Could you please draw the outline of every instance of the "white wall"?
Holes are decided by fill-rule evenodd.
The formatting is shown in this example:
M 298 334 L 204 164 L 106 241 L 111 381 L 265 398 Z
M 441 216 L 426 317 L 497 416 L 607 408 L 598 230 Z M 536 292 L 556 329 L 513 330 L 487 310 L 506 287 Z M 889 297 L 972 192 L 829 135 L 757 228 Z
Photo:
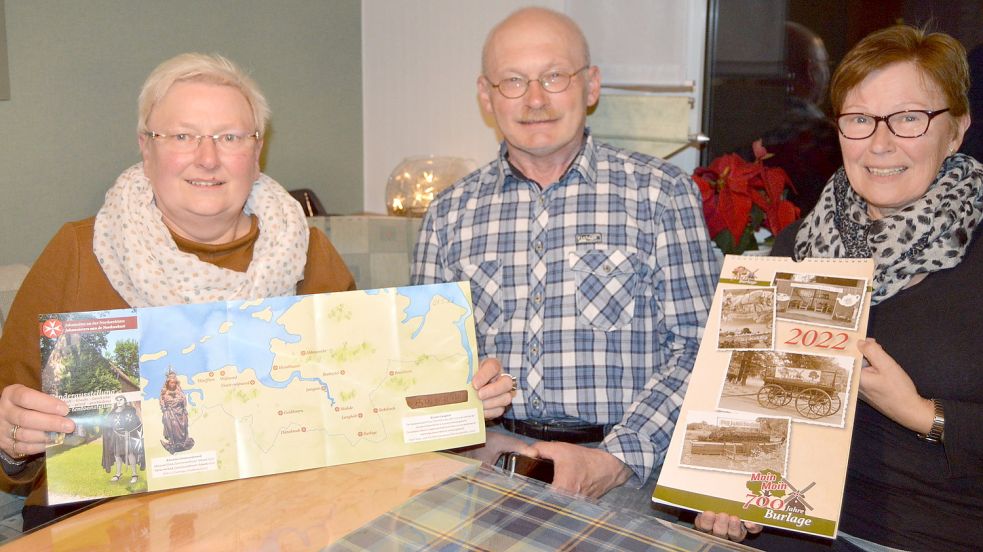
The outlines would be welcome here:
M 480 51 L 488 30 L 514 9 L 528 5 L 541 5 L 569 13 L 582 24 L 602 73 L 602 84 L 608 71 L 621 79 L 627 70 L 609 60 L 637 57 L 639 50 L 653 53 L 652 71 L 636 77 L 643 84 L 675 84 L 681 78 L 695 83 L 691 128 L 696 133 L 701 127 L 702 80 L 706 21 L 706 0 L 560 0 L 533 2 L 516 0 L 406 0 L 398 2 L 383 0 L 362 0 L 362 46 L 364 203 L 365 211 L 385 213 L 385 184 L 392 169 L 405 157 L 428 154 L 458 156 L 472 159 L 480 165 L 495 157 L 498 145 L 494 128 L 483 120 L 477 97 L 476 79 L 480 71 Z M 698 163 L 698 152 L 691 148 L 670 159 L 689 172 Z M 622 39 L 633 34 L 639 37 L 636 43 L 625 48 Z M 601 17 L 606 23 L 600 26 L 588 18 Z M 605 37 L 615 28 L 626 32 Z

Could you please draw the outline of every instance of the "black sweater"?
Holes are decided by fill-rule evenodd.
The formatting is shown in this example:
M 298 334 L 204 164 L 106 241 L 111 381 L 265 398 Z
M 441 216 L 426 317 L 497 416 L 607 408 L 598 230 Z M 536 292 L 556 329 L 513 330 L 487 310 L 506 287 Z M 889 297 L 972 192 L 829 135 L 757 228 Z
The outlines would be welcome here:
M 910 431 L 882 415 L 864 402 L 858 400 L 840 528 L 843 532 L 881 544 L 911 550 L 979 550 L 983 545 L 983 335 L 983 288 L 983 243 L 981 226 L 977 228 L 967 254 L 957 267 L 928 275 L 923 281 L 872 307 L 868 332 L 906 371 L 923 397 L 940 399 L 945 409 L 945 446 L 923 442 Z M 791 257 L 797 223 L 777 237 L 772 254 Z

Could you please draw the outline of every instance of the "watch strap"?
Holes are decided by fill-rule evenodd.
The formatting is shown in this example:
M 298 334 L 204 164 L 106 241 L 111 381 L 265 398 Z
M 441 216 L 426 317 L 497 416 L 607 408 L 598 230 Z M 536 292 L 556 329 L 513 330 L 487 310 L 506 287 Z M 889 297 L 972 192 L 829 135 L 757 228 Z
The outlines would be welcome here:
M 19 466 L 25 463 L 25 459 L 14 459 L 1 449 L 0 450 L 0 461 L 7 465 L 12 466 Z
M 917 434 L 918 438 L 924 441 L 932 443 L 940 443 L 944 441 L 944 427 L 945 423 L 944 410 L 940 400 L 933 398 L 932 400 L 934 407 L 934 416 L 933 423 L 929 432 L 925 434 Z

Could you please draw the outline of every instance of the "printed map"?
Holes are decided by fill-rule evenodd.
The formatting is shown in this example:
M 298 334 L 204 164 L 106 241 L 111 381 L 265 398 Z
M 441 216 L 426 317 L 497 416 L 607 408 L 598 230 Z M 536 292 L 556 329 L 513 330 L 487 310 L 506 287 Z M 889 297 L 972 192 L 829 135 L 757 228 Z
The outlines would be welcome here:
M 67 401 L 81 429 L 48 450 L 49 492 L 55 503 L 92 498 L 91 493 L 72 491 L 71 480 L 87 476 L 108 482 L 102 496 L 172 488 L 470 445 L 485 441 L 481 404 L 469 382 L 478 365 L 468 284 L 454 283 L 352 292 L 42 317 L 42 340 L 51 339 L 53 320 L 62 324 L 44 368 L 44 390 Z M 114 412 L 122 411 L 116 401 L 134 406 L 142 423 L 144 467 L 133 472 L 135 445 L 113 446 L 112 434 L 138 435 L 135 430 L 110 427 Z M 100 384 L 79 389 L 84 373 L 99 362 L 79 362 L 86 342 L 106 334 L 102 357 L 121 385 L 106 385 L 113 377 L 86 377 Z M 139 390 L 127 390 L 127 374 L 118 343 L 138 342 Z M 102 447 L 103 466 L 94 461 L 90 474 L 79 474 L 78 460 L 59 462 L 77 447 Z M 162 405 L 165 390 L 171 390 L 170 403 L 183 393 L 169 427 Z

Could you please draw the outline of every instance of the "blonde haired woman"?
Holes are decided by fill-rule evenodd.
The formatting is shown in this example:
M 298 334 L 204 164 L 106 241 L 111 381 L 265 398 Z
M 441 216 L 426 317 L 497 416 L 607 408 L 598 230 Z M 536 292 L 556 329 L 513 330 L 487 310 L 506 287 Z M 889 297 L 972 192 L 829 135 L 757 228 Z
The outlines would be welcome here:
M 40 356 L 36 321 L 39 314 L 154 306 L 349 290 L 355 287 L 351 274 L 322 231 L 308 228 L 300 205 L 274 180 L 260 172 L 259 159 L 270 109 L 254 81 L 229 60 L 217 55 L 183 54 L 161 63 L 147 79 L 139 97 L 138 141 L 143 161 L 123 171 L 109 191 L 97 216 L 63 225 L 35 263 L 15 299 L 0 344 L 0 459 L 7 484 L 31 484 L 33 489 L 24 508 L 24 529 L 29 529 L 83 505 L 45 506 L 44 454 L 47 432 L 72 433 L 75 424 L 66 417 L 69 408 L 61 401 L 40 392 Z

